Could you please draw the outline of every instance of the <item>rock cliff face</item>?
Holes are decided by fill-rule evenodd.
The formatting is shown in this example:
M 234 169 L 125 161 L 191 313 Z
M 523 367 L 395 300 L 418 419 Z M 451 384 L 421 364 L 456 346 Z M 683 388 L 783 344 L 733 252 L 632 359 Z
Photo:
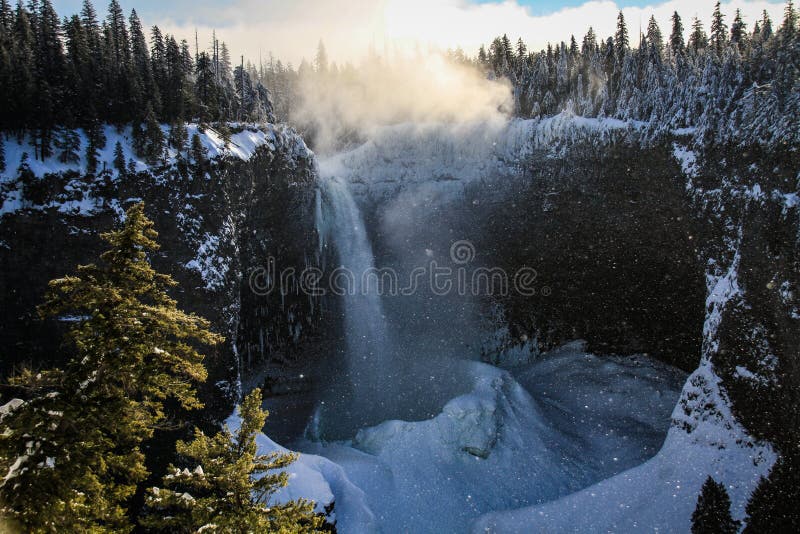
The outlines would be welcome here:
M 297 346 L 316 332 L 319 305 L 290 286 L 259 296 L 250 289 L 251 272 L 273 261 L 283 269 L 294 268 L 298 273 L 319 261 L 319 249 L 314 228 L 315 174 L 313 156 L 299 136 L 289 129 L 269 126 L 235 135 L 226 149 L 210 129 L 201 135 L 212 159 L 202 165 L 174 154 L 158 165 L 145 166 L 133 161 L 126 173 L 106 169 L 94 175 L 84 173 L 79 164 L 74 168 L 58 168 L 53 172 L 23 164 L 19 170 L 8 169 L 0 186 L 0 357 L 0 373 L 7 374 L 22 362 L 42 367 L 64 361 L 60 334 L 72 318 L 41 321 L 34 310 L 42 300 L 48 280 L 73 272 L 77 264 L 94 261 L 103 248 L 99 235 L 119 222 L 129 204 L 144 200 L 147 214 L 155 223 L 162 249 L 151 259 L 157 270 L 170 274 L 179 282 L 174 294 L 182 308 L 206 317 L 227 340 L 207 356 L 210 378 L 201 390 L 211 419 L 227 414 L 236 397 L 243 368 L 274 358 L 291 358 Z M 118 136 L 123 144 L 128 142 L 123 133 Z

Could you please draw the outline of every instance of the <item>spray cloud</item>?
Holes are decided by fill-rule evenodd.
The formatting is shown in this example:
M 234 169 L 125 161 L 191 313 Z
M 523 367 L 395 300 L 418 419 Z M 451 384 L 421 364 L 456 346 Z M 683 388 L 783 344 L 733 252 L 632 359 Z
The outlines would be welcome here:
M 347 67 L 338 72 L 323 71 L 313 72 L 300 77 L 299 100 L 290 120 L 313 134 L 315 149 L 323 153 L 339 147 L 351 140 L 370 138 L 380 126 L 400 123 L 459 122 L 485 120 L 506 116 L 514 107 L 510 85 L 505 81 L 487 79 L 479 70 L 470 65 L 459 64 L 438 53 L 423 54 L 418 53 L 411 57 L 398 57 L 389 61 L 377 58 L 368 59 L 358 69 Z

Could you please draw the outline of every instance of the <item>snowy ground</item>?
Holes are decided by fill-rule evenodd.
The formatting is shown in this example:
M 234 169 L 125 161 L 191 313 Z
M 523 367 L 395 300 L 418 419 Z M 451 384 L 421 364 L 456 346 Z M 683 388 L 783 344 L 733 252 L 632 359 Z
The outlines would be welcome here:
M 472 377 L 472 391 L 450 401 L 436 418 L 418 422 L 390 421 L 360 431 L 352 441 L 328 443 L 301 441 L 290 445 L 304 454 L 291 468 L 290 486 L 280 494 L 280 498 L 308 497 L 323 505 L 335 499 L 335 515 L 339 532 L 464 532 L 482 515 L 493 511 L 518 509 L 558 499 L 647 460 L 657 451 L 670 423 L 670 414 L 677 401 L 684 374 L 645 357 L 624 358 L 602 357 L 585 353 L 580 344 L 570 344 L 535 363 L 504 370 L 476 362 L 453 362 L 466 367 Z M 265 451 L 280 447 L 263 435 L 260 444 Z
M 273 151 L 278 137 L 287 136 L 287 127 L 280 125 L 241 125 L 232 122 L 230 127 L 243 128 L 240 132 L 230 135 L 230 141 L 226 143 L 218 132 L 209 126 L 201 132 L 197 124 L 186 124 L 189 139 L 197 133 L 210 158 L 231 157 L 245 161 L 250 159 L 260 146 L 269 146 Z M 3 136 L 0 140 L 4 145 L 6 161 L 6 170 L 0 174 L 0 183 L 15 179 L 24 154 L 28 156 L 28 164 L 34 175 L 40 177 L 49 173 L 65 172 L 70 170 L 86 172 L 86 152 L 88 145 L 88 139 L 82 128 L 75 131 L 79 140 L 79 146 L 76 152 L 77 160 L 72 162 L 63 162 L 59 160 L 58 150 L 50 157 L 43 161 L 35 159 L 35 150 L 30 138 L 26 136 L 21 139 Z M 122 148 L 126 163 L 132 162 L 137 171 L 149 170 L 149 165 L 134 153 L 131 127 L 119 128 L 106 124 L 104 131 L 106 142 L 103 148 L 98 151 L 98 170 L 113 169 L 115 146 L 119 142 Z M 179 153 L 170 146 L 165 153 L 165 164 L 174 163 Z M 162 129 L 166 138 L 170 132 L 168 126 L 164 125 Z M 297 150 L 306 150 L 304 145 Z M 187 150 L 182 154 L 186 157 Z

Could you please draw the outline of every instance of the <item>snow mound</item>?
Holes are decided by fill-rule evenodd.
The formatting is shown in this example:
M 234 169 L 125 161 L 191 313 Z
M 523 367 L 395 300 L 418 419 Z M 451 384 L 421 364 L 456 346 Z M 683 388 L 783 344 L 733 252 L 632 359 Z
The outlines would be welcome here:
M 483 364 L 472 363 L 476 377 L 473 391 L 449 402 L 436 418 L 417 422 L 391 421 L 360 431 L 352 443 L 301 443 L 302 449 L 328 458 L 342 467 L 352 481 L 365 492 L 366 502 L 384 531 L 421 532 L 462 532 L 474 517 L 484 511 L 509 508 L 550 499 L 573 491 L 585 483 L 586 476 L 580 465 L 563 462 L 557 444 L 565 439 L 546 425 L 535 401 L 505 372 Z
M 535 532 L 689 532 L 691 525 L 691 518 L 701 487 L 707 476 L 711 475 L 726 486 L 733 502 L 732 510 L 734 517 L 742 518 L 747 498 L 762 474 L 766 474 L 771 463 L 754 451 L 743 448 L 720 449 L 697 443 L 692 436 L 674 427 L 670 432 L 664 446 L 657 456 L 643 464 L 574 494 L 547 504 L 511 511 L 486 514 L 472 526 L 472 532 L 524 533 Z
M 313 500 L 316 505 L 316 511 L 322 513 L 330 503 L 334 503 L 334 510 L 329 520 L 336 521 L 338 529 L 344 532 L 376 532 L 377 528 L 373 514 L 367 506 L 364 492 L 350 481 L 342 468 L 329 460 L 317 455 L 301 453 L 296 461 L 284 470 L 289 473 L 289 482 L 287 486 L 278 490 L 272 497 L 274 502 L 282 503 L 297 499 Z M 292 452 L 279 445 L 263 434 L 259 434 L 256 439 L 259 454 Z M 238 410 L 225 421 L 231 432 L 234 432 L 242 425 Z
M 289 488 L 280 497 L 307 496 L 324 503 L 334 500 L 337 526 L 341 532 L 464 532 L 481 514 L 542 504 L 569 494 L 648 459 L 655 452 L 669 425 L 669 414 L 677 400 L 682 374 L 644 357 L 629 361 L 586 354 L 581 344 L 572 344 L 546 355 L 538 362 L 504 370 L 477 362 L 453 361 L 453 365 L 465 366 L 472 379 L 471 392 L 448 401 L 438 416 L 424 421 L 390 421 L 359 431 L 353 441 L 324 443 L 302 440 L 291 447 L 304 453 L 288 470 L 292 477 Z M 264 436 L 258 443 L 265 452 L 278 446 Z M 557 381 L 561 397 L 552 392 Z

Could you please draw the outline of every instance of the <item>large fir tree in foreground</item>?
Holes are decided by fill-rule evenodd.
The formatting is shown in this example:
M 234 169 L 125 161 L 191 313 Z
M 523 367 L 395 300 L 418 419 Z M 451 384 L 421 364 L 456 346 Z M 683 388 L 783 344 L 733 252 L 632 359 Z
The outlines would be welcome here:
M 170 465 L 170 473 L 164 479 L 164 488 L 151 488 L 147 500 L 149 514 L 141 522 L 148 530 L 173 533 L 212 532 L 239 534 L 262 532 L 293 533 L 319 531 L 324 519 L 314 514 L 314 503 L 302 500 L 279 504 L 270 504 L 270 497 L 288 483 L 288 474 L 281 470 L 296 460 L 296 454 L 273 453 L 265 455 L 258 455 L 256 437 L 263 427 L 268 413 L 261 409 L 262 398 L 260 389 L 255 389 L 244 400 L 240 408 L 241 425 L 233 435 L 227 428 L 210 438 L 197 429 L 195 439 L 189 443 L 178 441 L 177 453 L 188 460 L 190 466 L 182 470 Z
M 157 273 L 148 262 L 148 253 L 158 250 L 153 224 L 144 214 L 143 203 L 128 209 L 123 227 L 101 236 L 110 245 L 98 264 L 79 266 L 77 274 L 52 281 L 41 314 L 75 322 L 66 337 L 75 355 L 63 370 L 26 371 L 9 381 L 22 398 L 6 404 L 0 413 L 0 471 L 7 473 L 0 483 L 2 514 L 18 520 L 29 532 L 125 532 L 131 530 L 126 503 L 147 474 L 140 445 L 168 418 L 164 401 L 187 410 L 201 407 L 194 386 L 207 378 L 202 356 L 195 347 L 200 344 L 217 344 L 222 338 L 210 332 L 207 320 L 180 311 L 175 300 L 168 296 L 167 289 L 176 284 L 169 276 Z

